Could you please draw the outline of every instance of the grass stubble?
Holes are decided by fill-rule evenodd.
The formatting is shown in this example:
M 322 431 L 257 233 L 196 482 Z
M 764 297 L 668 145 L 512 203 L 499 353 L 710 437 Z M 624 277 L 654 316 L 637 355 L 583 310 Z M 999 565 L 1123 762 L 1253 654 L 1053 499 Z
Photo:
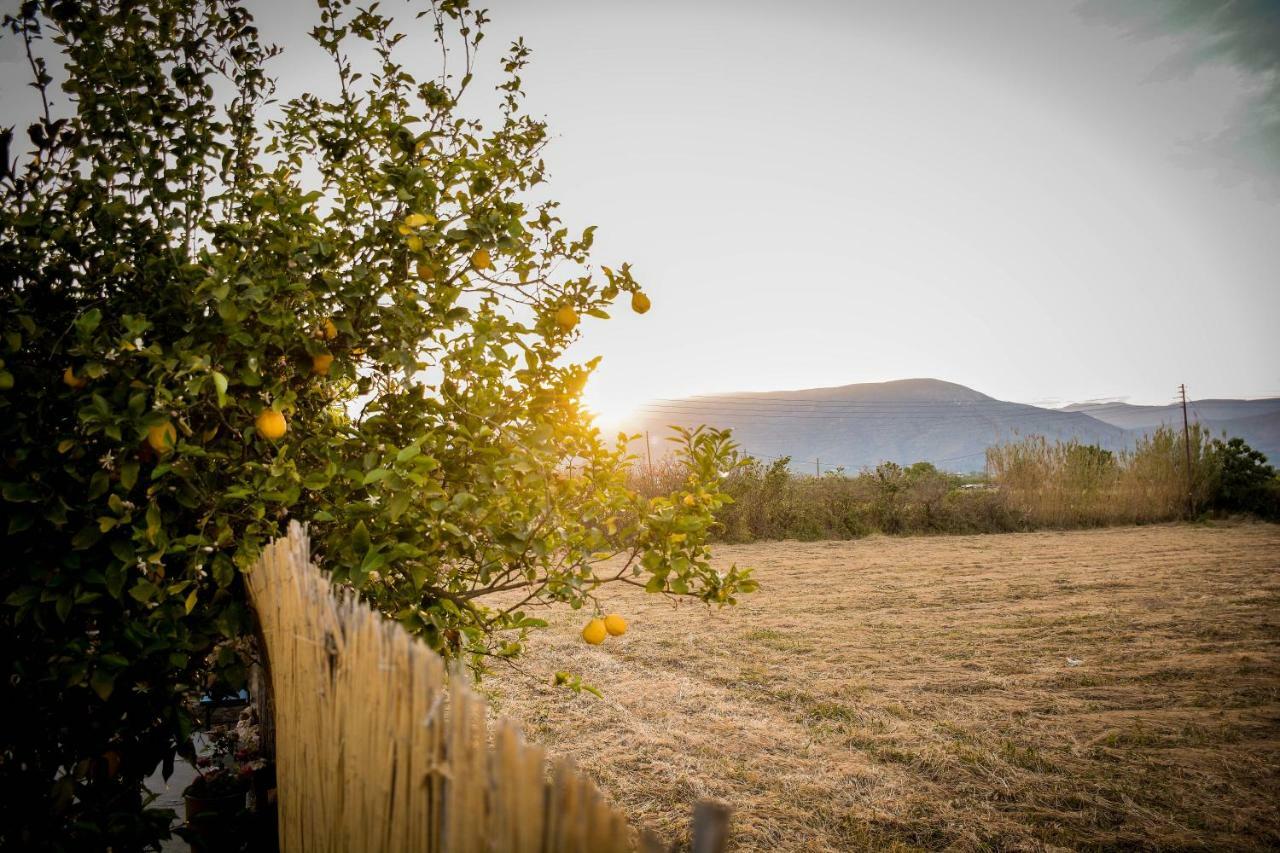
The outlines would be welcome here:
M 629 634 L 590 648 L 577 637 L 586 613 L 557 613 L 519 672 L 501 671 L 482 685 L 499 711 L 522 721 L 527 735 L 583 767 L 630 816 L 673 839 L 687 840 L 691 804 L 706 796 L 734 806 L 734 850 L 958 849 L 1280 848 L 1280 525 L 1229 523 L 994 535 L 868 539 L 842 542 L 781 542 L 717 547 L 716 560 L 756 567 L 762 588 L 736 608 L 710 611 L 634 590 L 608 588 L 607 606 L 632 620 Z M 551 687 L 542 676 L 558 669 L 573 670 L 604 691 L 604 700 Z

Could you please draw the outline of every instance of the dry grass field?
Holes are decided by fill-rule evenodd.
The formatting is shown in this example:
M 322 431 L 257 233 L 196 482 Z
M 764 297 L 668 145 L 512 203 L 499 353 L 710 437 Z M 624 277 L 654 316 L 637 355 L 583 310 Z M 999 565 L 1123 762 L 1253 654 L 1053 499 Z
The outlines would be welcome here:
M 559 614 L 519 673 L 504 671 L 484 683 L 501 711 L 524 721 L 528 735 L 585 767 L 628 812 L 672 838 L 686 838 L 692 801 L 713 796 L 735 806 L 734 847 L 743 850 L 1192 848 L 1280 848 L 1280 527 L 1259 523 L 995 535 L 722 546 L 717 559 L 756 567 L 762 587 L 738 608 L 712 611 L 631 590 L 608 590 L 608 607 L 629 616 L 631 632 L 593 648 L 577 639 L 584 614 Z M 572 669 L 603 689 L 604 700 L 549 687 L 545 676 L 554 669 Z

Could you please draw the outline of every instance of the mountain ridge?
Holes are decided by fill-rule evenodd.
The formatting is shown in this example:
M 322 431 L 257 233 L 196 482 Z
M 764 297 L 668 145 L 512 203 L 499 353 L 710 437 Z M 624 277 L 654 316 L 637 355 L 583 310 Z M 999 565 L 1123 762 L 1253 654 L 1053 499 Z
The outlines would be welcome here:
M 837 468 L 854 471 L 888 462 L 904 465 L 926 460 L 943 469 L 961 472 L 982 470 L 987 447 L 1037 434 L 1049 440 L 1076 440 L 1115 451 L 1128 449 L 1160 424 L 1174 425 L 1165 407 L 1078 403 L 1056 409 L 1000 400 L 958 383 L 928 378 L 911 379 L 790 390 L 721 393 L 652 401 L 626 424 L 627 432 L 649 435 L 649 450 L 660 454 L 663 443 L 653 439 L 667 433 L 666 427 L 707 425 L 730 428 L 746 453 L 765 459 L 790 457 L 796 470 L 822 471 Z M 1223 428 L 1243 431 L 1245 440 L 1273 458 L 1280 458 L 1280 399 L 1269 401 L 1195 401 L 1215 414 L 1238 414 L 1242 417 L 1203 421 L 1216 434 Z M 644 441 L 632 452 L 645 453 Z M 1179 405 L 1176 426 L 1182 425 Z

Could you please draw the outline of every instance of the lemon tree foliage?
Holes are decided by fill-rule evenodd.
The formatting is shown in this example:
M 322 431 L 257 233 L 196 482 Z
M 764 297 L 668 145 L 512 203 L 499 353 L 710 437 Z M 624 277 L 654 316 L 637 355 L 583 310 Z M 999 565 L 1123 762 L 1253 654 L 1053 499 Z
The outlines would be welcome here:
M 521 74 L 530 52 L 518 41 L 503 56 L 497 93 L 469 92 L 497 116 L 485 127 L 463 109 L 486 17 L 455 0 L 397 18 L 323 0 L 311 35 L 331 61 L 332 85 L 274 105 L 268 67 L 277 50 L 260 42 L 250 15 L 234 0 L 27 2 L 5 19 L 5 36 L 27 55 L 41 107 L 30 126 L 5 133 L 0 226 L 0 473 L 6 553 L 0 588 L 7 671 L 0 688 L 10 727 L 0 764 L 0 846 L 137 849 L 164 833 L 165 818 L 146 811 L 141 781 L 190 740 L 192 696 L 243 682 L 242 638 L 254 630 L 240 575 L 290 519 L 309 521 L 318 564 L 438 649 L 481 670 L 490 659 L 519 655 L 541 604 L 592 609 L 601 583 L 620 582 L 724 605 L 755 586 L 746 572 L 713 570 L 704 541 L 725 497 L 717 483 L 733 452 L 727 434 L 703 430 L 679 435 L 688 480 L 677 494 L 645 500 L 625 486 L 625 451 L 592 428 L 579 403 L 590 368 L 561 358 L 581 327 L 625 294 L 639 313 L 650 307 L 627 266 L 591 267 L 592 229 L 572 232 L 541 192 L 546 127 L 522 111 Z M 441 68 L 402 66 L 402 27 L 437 40 Z

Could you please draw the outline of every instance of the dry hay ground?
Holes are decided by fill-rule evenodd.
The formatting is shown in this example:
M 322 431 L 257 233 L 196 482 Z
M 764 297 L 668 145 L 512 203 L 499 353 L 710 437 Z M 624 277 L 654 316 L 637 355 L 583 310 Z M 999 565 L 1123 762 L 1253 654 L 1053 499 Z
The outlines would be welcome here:
M 584 613 L 557 614 L 524 665 L 528 675 L 503 670 L 484 684 L 501 711 L 523 721 L 528 735 L 584 767 L 634 818 L 684 840 L 693 800 L 713 796 L 734 805 L 734 847 L 761 850 L 881 849 L 1280 848 L 1280 527 L 1259 523 L 929 538 L 874 538 L 851 542 L 773 543 L 717 548 L 717 559 L 757 567 L 762 589 L 734 610 L 679 606 L 631 588 L 608 588 L 608 605 L 631 619 L 631 632 L 593 649 L 577 638 Z M 549 687 L 543 676 L 555 669 L 575 670 L 604 691 L 605 700 Z

